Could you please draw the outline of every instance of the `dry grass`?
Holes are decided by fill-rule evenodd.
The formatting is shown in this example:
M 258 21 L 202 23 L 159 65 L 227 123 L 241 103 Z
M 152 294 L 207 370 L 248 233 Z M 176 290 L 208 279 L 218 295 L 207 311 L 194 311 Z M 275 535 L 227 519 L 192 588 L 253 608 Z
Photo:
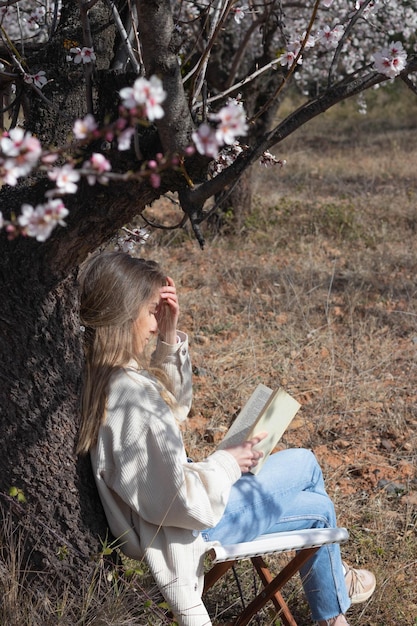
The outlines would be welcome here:
M 303 403 L 302 414 L 285 438 L 285 445 L 313 447 L 325 471 L 328 489 L 337 506 L 340 524 L 348 527 L 352 537 L 343 554 L 353 564 L 371 567 L 378 577 L 378 588 L 370 602 L 350 610 L 351 623 L 366 626 L 416 626 L 417 543 L 416 402 L 417 294 L 416 273 L 417 190 L 415 180 L 417 149 L 416 102 L 395 101 L 392 117 L 375 113 L 364 119 L 347 104 L 319 119 L 281 144 L 275 153 L 289 162 L 283 170 L 257 170 L 253 210 L 240 234 L 226 239 L 207 233 L 207 248 L 201 252 L 189 233 L 162 235 L 148 254 L 160 260 L 178 282 L 182 305 L 181 327 L 189 331 L 195 372 L 194 380 L 195 400 L 187 442 L 194 455 L 203 455 L 211 450 L 258 381 L 272 386 L 282 384 Z M 232 578 L 226 593 L 224 586 L 211 594 L 212 611 L 224 609 L 237 598 Z M 310 624 L 307 611 L 295 593 L 293 603 L 301 624 Z M 261 624 L 274 624 L 269 616 L 262 616 Z M 245 587 L 251 589 L 251 573 Z

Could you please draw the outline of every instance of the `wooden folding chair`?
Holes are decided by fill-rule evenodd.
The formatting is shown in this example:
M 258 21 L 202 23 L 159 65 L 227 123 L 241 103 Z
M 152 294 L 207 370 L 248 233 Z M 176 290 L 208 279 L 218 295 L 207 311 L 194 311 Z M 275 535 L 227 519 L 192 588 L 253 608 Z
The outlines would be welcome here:
M 245 626 L 254 615 L 260 611 L 269 600 L 273 602 L 281 620 L 285 626 L 297 626 L 295 619 L 281 594 L 280 590 L 299 570 L 306 561 L 323 545 L 346 542 L 349 536 L 346 528 L 327 528 L 325 529 L 314 529 L 277 533 L 262 536 L 250 542 L 224 546 L 220 545 L 214 547 L 209 553 L 211 561 L 211 567 L 206 574 L 203 594 L 209 589 L 231 568 L 241 559 L 250 559 L 261 580 L 263 587 L 253 600 L 243 609 L 234 622 L 234 626 Z M 264 556 L 278 553 L 295 551 L 295 554 L 276 576 L 271 573 L 265 561 Z

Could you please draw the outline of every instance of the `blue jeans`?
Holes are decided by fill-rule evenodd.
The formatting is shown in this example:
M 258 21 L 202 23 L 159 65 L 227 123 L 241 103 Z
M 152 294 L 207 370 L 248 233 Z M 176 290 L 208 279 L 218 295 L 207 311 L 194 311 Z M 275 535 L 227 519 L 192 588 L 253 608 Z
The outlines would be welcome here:
M 245 474 L 233 485 L 225 512 L 217 525 L 202 532 L 202 536 L 206 541 L 217 540 L 226 545 L 251 540 L 262 534 L 311 528 L 337 527 L 334 506 L 326 492 L 321 469 L 313 453 L 304 449 L 289 449 L 273 454 L 267 459 L 258 475 Z M 350 605 L 350 600 L 346 588 L 339 544 L 332 544 L 320 548 L 307 562 L 300 571 L 304 589 L 310 608 L 313 619 L 318 621 L 329 619 L 346 612 Z

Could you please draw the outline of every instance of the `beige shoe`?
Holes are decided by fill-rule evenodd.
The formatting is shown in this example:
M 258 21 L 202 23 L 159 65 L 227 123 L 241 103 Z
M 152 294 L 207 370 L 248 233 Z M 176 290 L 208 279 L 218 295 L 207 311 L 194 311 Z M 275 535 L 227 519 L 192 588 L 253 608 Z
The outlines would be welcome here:
M 346 563 L 342 563 L 345 569 L 345 579 L 348 592 L 352 604 L 357 604 L 367 601 L 372 595 L 376 586 L 376 580 L 373 573 L 364 569 L 356 569 L 349 567 Z

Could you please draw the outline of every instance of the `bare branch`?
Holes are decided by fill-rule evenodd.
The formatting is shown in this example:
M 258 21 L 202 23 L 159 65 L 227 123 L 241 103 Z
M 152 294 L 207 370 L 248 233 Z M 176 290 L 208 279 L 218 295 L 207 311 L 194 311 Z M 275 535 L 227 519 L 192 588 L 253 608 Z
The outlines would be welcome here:
M 132 65 L 134 72 L 139 75 L 141 71 L 140 64 L 131 45 L 130 39 L 135 30 L 132 24 L 132 18 L 131 11 L 129 16 L 130 36 L 127 32 L 114 1 L 115 0 L 106 0 L 106 1 L 112 12 L 114 21 L 120 35 L 122 42 L 122 44 Z M 113 68 L 117 69 L 117 65 L 121 62 L 117 60 L 119 56 L 117 54 L 113 63 Z
M 80 14 L 80 19 L 82 27 L 84 43 L 86 47 L 92 48 L 93 44 L 89 19 L 88 12 L 92 6 L 96 3 L 97 0 L 92 0 L 89 2 L 84 2 L 84 0 L 79 0 Z M 93 93 L 92 84 L 93 62 L 84 65 L 85 78 L 86 82 L 86 99 L 87 111 L 89 114 L 93 114 Z
M 299 50 L 287 74 L 274 93 L 257 113 L 251 121 L 257 119 L 262 116 L 265 111 L 269 108 L 273 100 L 275 100 L 279 94 L 288 83 L 294 72 L 297 66 L 299 58 L 301 57 L 307 43 L 316 18 L 317 12 L 320 4 L 320 0 L 315 0 L 315 2 L 307 29 Z
M 407 74 L 403 74 L 402 76 L 401 74 L 401 79 L 405 84 L 413 93 L 417 95 L 417 85 L 412 82 L 412 81 Z
M 201 90 L 204 80 L 206 70 L 211 50 L 217 39 L 219 31 L 220 31 L 234 1 L 235 0 L 228 0 L 226 6 L 222 7 L 223 0 L 218 0 L 218 6 L 215 12 L 210 30 L 208 42 L 196 67 L 185 77 L 183 82 L 185 84 L 191 75 L 196 75 L 190 88 L 190 94 L 189 98 L 190 106 L 194 104 Z
M 365 0 L 361 5 L 355 15 L 353 16 L 343 34 L 339 42 L 331 63 L 328 74 L 328 88 L 331 84 L 333 70 L 336 66 L 342 50 L 344 44 L 348 38 L 354 26 L 361 16 L 365 10 L 368 5 L 370 4 L 371 0 Z
M 195 103 L 193 109 L 197 110 L 203 106 L 203 104 L 209 104 L 223 99 L 227 96 L 237 91 L 249 83 L 255 80 L 259 76 L 265 72 L 272 69 L 280 63 L 280 59 L 275 59 L 268 63 L 251 74 L 233 85 L 229 88 L 214 96 L 207 98 L 206 103 L 200 102 Z

